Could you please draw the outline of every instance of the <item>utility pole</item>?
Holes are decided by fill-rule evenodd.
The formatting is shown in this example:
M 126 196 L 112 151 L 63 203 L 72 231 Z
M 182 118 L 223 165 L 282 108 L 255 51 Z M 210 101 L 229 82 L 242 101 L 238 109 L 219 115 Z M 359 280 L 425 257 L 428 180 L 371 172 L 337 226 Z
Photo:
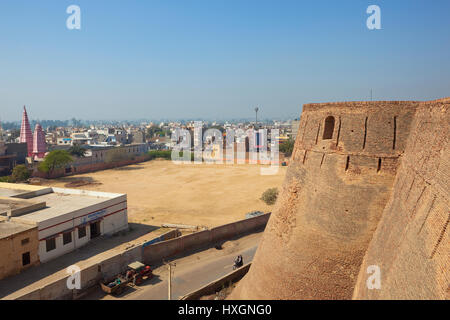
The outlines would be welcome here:
M 162 262 L 166 265 L 168 265 L 169 278 L 168 279 L 168 300 L 171 300 L 172 294 L 172 272 L 171 268 L 176 266 L 176 263 L 172 262 L 168 262 L 164 261 Z
M 0 142 L 4 141 L 3 140 L 3 130 L 1 122 L 1 118 L 0 121 Z
M 370 91 L 370 97 L 371 101 L 373 101 L 372 88 Z

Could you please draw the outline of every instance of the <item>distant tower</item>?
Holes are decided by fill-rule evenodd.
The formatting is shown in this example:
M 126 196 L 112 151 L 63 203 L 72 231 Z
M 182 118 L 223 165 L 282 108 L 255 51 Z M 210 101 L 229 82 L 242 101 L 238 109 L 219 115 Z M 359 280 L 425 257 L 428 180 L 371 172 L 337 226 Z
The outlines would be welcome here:
M 1 121 L 0 123 L 0 156 L 2 156 L 6 154 L 6 148 L 5 143 L 3 139 L 3 130 L 1 125 Z
M 40 158 L 44 158 L 45 154 L 47 150 L 46 149 L 45 135 L 40 124 L 37 124 L 35 128 L 33 139 L 33 151 L 32 153 L 33 157 Z
M 2 125 L 0 120 L 0 142 L 4 141 L 3 136 L 3 130 Z
M 28 158 L 29 157 L 31 157 L 33 152 L 33 136 L 29 122 L 27 112 L 25 106 L 24 107 L 20 135 L 20 143 L 27 143 Z

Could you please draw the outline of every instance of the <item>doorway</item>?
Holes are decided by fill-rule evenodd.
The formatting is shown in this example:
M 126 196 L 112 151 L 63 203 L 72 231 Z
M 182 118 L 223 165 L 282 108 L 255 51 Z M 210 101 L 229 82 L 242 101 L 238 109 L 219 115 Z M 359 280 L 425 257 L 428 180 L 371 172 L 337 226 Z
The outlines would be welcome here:
M 90 238 L 92 239 L 97 237 L 100 236 L 100 222 L 102 221 L 97 221 L 90 224 Z

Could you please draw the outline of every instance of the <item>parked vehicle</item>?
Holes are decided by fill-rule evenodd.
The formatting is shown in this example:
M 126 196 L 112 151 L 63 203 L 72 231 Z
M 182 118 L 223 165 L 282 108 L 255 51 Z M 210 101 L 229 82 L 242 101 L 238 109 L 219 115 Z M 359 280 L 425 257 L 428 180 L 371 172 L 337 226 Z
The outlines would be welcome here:
M 147 264 L 147 266 L 140 262 L 136 261 L 128 265 L 127 271 L 123 274 L 119 274 L 114 278 L 107 281 L 102 281 L 100 284 L 103 291 L 108 294 L 116 295 L 120 295 L 124 290 L 127 285 L 133 286 L 142 284 L 143 280 L 152 279 L 153 275 L 151 268 Z
M 126 273 L 126 278 L 131 282 L 133 286 L 135 285 L 139 285 L 141 284 L 143 280 L 151 279 L 154 276 L 150 267 L 145 265 L 140 262 L 135 262 L 128 265 L 128 270 Z
M 110 281 L 102 282 L 100 284 L 103 291 L 108 294 L 115 295 L 119 295 L 123 292 L 125 287 L 127 286 L 129 281 L 119 275 L 119 276 Z

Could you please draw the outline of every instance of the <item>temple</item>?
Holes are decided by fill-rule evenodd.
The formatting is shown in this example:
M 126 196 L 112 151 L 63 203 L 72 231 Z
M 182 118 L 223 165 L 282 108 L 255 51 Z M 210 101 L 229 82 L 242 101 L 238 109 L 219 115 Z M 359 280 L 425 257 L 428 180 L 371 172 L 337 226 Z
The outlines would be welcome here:
M 33 158 L 44 158 L 46 151 L 45 135 L 40 124 L 37 124 L 35 128 L 34 134 L 33 137 L 33 150 L 32 154 Z
M 20 143 L 27 143 L 27 147 L 28 157 L 32 157 L 33 151 L 33 136 L 29 122 L 27 113 L 25 105 L 24 108 L 21 126 L 20 135 Z

